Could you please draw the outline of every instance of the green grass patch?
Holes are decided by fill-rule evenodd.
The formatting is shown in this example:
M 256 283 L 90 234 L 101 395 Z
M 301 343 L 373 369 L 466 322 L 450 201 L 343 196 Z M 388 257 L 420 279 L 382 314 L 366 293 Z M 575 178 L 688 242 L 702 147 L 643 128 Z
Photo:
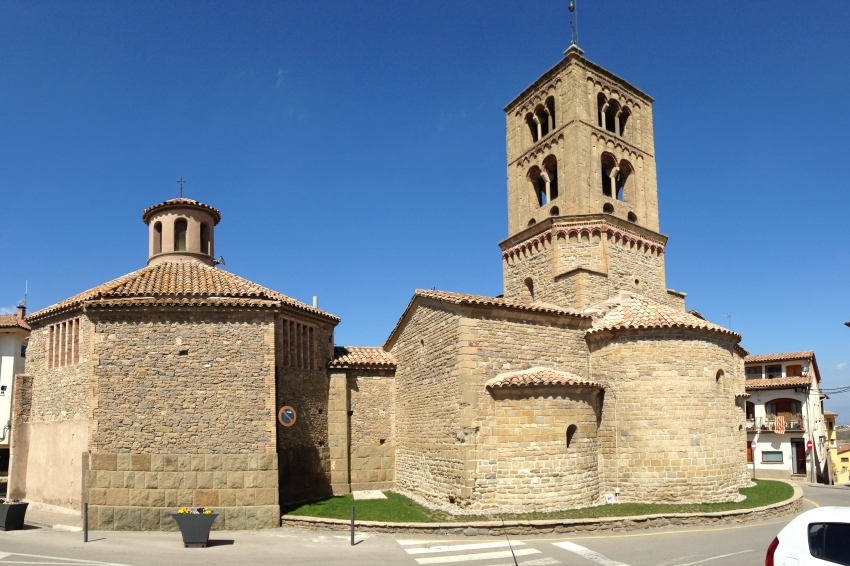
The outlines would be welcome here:
M 741 502 L 690 504 L 658 504 L 626 503 L 607 505 L 545 513 L 502 514 L 498 515 L 462 515 L 454 516 L 425 508 L 406 497 L 389 491 L 385 492 L 387 500 L 368 500 L 355 502 L 351 495 L 333 497 L 302 505 L 288 512 L 293 515 L 341 519 L 350 519 L 350 506 L 355 504 L 357 520 L 371 520 L 391 522 L 462 522 L 504 519 L 513 520 L 578 519 L 674 513 L 703 513 L 752 508 L 780 502 L 793 497 L 793 487 L 783 482 L 764 480 L 755 480 L 757 486 L 739 490 L 747 498 Z
M 340 519 L 350 519 L 350 506 L 355 505 L 356 520 L 367 520 L 391 522 L 436 522 L 448 520 L 446 515 L 426 508 L 406 497 L 389 491 L 385 491 L 386 500 L 368 500 L 354 501 L 353 496 L 349 494 L 329 498 L 305 504 L 289 511 L 291 515 L 307 516 Z

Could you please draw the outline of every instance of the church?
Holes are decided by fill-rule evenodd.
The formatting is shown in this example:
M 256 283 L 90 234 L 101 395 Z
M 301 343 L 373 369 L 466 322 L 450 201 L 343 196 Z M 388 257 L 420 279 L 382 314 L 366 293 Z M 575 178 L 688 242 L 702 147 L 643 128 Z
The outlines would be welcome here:
M 170 530 L 176 528 L 168 512 L 179 506 L 210 506 L 222 511 L 217 528 L 238 529 L 279 526 L 281 506 L 361 489 L 394 489 L 463 512 L 527 512 L 591 506 L 607 502 L 716 502 L 733 500 L 747 483 L 744 373 L 742 337 L 685 309 L 685 294 L 665 287 L 665 237 L 660 231 L 651 96 L 588 60 L 574 44 L 564 58 L 506 106 L 508 237 L 500 243 L 505 293 L 494 298 L 439 290 L 417 290 L 383 345 L 371 347 L 334 346 L 338 317 L 225 271 L 214 258 L 215 230 L 223 215 L 212 206 L 187 198 L 172 199 L 146 209 L 141 216 L 148 228 L 149 256 L 145 267 L 26 316 L 31 329 L 25 373 L 15 376 L 9 496 L 77 511 L 88 502 L 91 529 Z

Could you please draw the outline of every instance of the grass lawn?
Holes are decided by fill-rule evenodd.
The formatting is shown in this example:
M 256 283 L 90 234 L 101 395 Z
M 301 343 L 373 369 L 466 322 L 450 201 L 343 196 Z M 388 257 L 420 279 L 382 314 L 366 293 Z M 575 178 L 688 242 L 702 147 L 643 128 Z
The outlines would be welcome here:
M 779 502 L 791 498 L 794 489 L 786 483 L 767 480 L 755 480 L 757 487 L 740 489 L 747 499 L 739 503 L 671 504 L 651 504 L 629 503 L 606 505 L 547 513 L 534 513 L 497 515 L 455 516 L 425 508 L 406 497 L 389 491 L 385 492 L 386 500 L 354 501 L 351 495 L 334 497 L 302 505 L 288 512 L 292 515 L 309 516 L 327 518 L 350 519 L 350 506 L 355 505 L 356 519 L 395 522 L 445 522 L 454 521 L 463 522 L 504 519 L 509 520 L 570 519 L 628 516 L 667 513 L 702 513 L 752 508 Z

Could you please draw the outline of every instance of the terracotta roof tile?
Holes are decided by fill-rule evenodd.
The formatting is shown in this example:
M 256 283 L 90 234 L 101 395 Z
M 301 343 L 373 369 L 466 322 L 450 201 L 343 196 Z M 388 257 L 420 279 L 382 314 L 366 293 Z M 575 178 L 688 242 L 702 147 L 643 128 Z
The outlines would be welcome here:
M 146 224 L 150 215 L 154 212 L 164 208 L 184 206 L 196 207 L 204 210 L 212 215 L 216 225 L 221 221 L 221 215 L 219 210 L 211 206 L 192 199 L 182 197 L 167 200 L 161 203 L 151 206 L 143 211 L 143 220 Z
M 443 291 L 417 289 L 415 292 L 416 296 L 424 297 L 461 305 L 488 306 L 507 308 L 552 314 L 559 314 L 577 316 L 585 316 L 579 311 L 561 307 L 556 305 L 540 303 L 530 303 L 493 297 Z
M 396 362 L 393 356 L 381 347 L 334 346 L 334 358 L 327 366 L 331 368 L 357 368 L 394 369 L 396 366 Z
M 792 377 L 765 379 L 753 379 L 745 381 L 745 390 L 768 389 L 779 388 L 802 387 L 811 385 L 812 378 L 810 377 Z
M 543 367 L 536 367 L 530 369 L 500 374 L 486 382 L 485 387 L 493 389 L 512 387 L 534 387 L 557 386 L 588 386 L 603 389 L 603 385 L 599 383 L 585 379 L 570 373 Z
M 159 304 L 165 304 L 176 299 L 248 299 L 264 301 L 278 301 L 282 304 L 334 320 L 339 321 L 337 317 L 223 270 L 194 261 L 184 262 L 165 262 L 144 268 L 79 294 L 27 316 L 28 321 L 34 321 L 49 315 L 75 308 L 92 301 L 100 302 L 121 299 L 154 300 Z
M 690 314 L 639 295 L 630 293 L 621 293 L 620 295 L 585 310 L 585 313 L 595 313 L 599 315 L 594 322 L 593 329 L 588 332 L 589 335 L 597 332 L 626 329 L 667 328 L 688 328 L 709 330 L 729 335 L 740 340 L 741 336 L 736 333 Z
M 807 359 L 811 359 L 815 355 L 813 351 L 801 351 L 797 352 L 792 352 L 771 354 L 755 355 L 750 355 L 745 358 L 745 363 L 767 362 L 778 361 L 786 361 Z
M 31 328 L 24 319 L 18 318 L 16 314 L 10 314 L 8 315 L 0 315 L 0 328 L 21 328 L 29 331 Z
M 838 415 L 838 413 L 833 411 L 825 410 L 824 413 L 825 416 L 830 416 L 834 417 Z
M 843 445 L 839 445 L 836 450 L 837 453 L 840 454 L 850 451 L 850 444 L 845 444 Z

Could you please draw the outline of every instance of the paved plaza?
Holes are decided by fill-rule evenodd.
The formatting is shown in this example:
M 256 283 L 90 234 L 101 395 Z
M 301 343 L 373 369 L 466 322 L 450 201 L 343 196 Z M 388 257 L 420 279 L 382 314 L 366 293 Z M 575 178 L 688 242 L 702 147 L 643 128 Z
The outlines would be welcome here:
M 83 534 L 68 520 L 55 526 L 30 526 L 22 531 L 0 533 L 0 564 L 113 565 L 149 566 L 153 564 L 197 564 L 202 562 L 210 565 L 285 564 L 332 564 L 373 565 L 377 563 L 417 565 L 466 564 L 473 566 L 497 566 L 517 564 L 524 566 L 576 565 L 631 566 L 687 566 L 699 564 L 714 566 L 749 565 L 762 563 L 768 545 L 785 524 L 791 521 L 790 517 L 715 527 L 672 527 L 660 529 L 567 536 L 544 535 L 533 537 L 433 537 L 381 534 L 356 534 L 356 545 L 352 547 L 347 533 L 284 528 L 255 531 L 220 531 L 211 533 L 210 547 L 203 549 L 183 549 L 179 533 L 93 531 L 89 533 L 90 543 L 83 543 Z M 842 486 L 814 486 L 804 485 L 805 509 L 827 505 L 850 506 L 850 488 Z M 53 516 L 36 512 L 33 517 L 51 520 L 74 519 L 70 516 Z

